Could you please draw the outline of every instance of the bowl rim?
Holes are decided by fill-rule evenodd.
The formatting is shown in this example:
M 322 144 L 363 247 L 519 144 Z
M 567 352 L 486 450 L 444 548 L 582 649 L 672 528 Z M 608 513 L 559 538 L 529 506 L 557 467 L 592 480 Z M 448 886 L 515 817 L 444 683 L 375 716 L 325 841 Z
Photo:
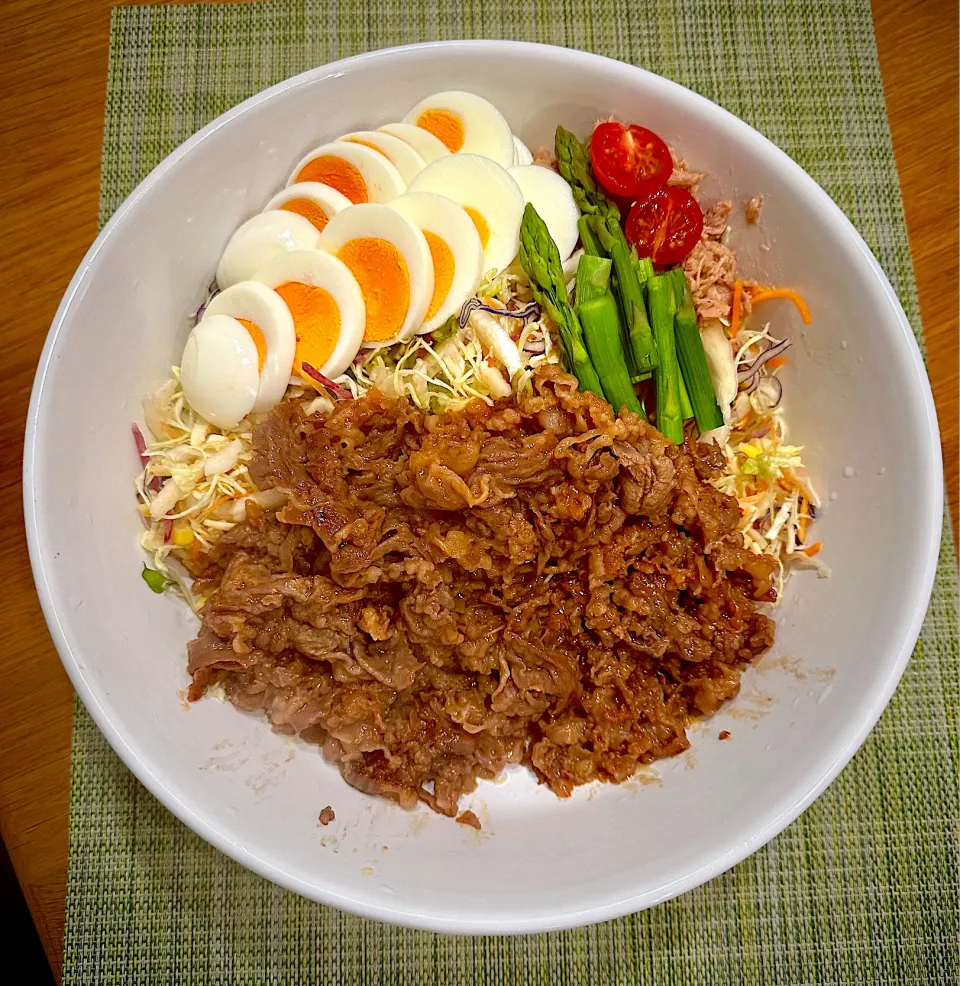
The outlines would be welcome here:
M 887 276 L 858 231 L 822 187 L 779 147 L 744 121 L 695 91 L 640 67 L 590 52 L 525 41 L 462 39 L 412 44 L 368 51 L 307 70 L 260 91 L 214 119 L 167 155 L 119 206 L 90 247 L 68 285 L 54 317 L 41 354 L 31 394 L 25 430 L 23 469 L 23 505 L 30 561 L 40 602 L 53 642 L 71 682 L 102 734 L 133 775 L 176 817 L 220 851 L 266 879 L 312 900 L 382 922 L 446 934 L 525 934 L 578 927 L 617 918 L 669 900 L 712 879 L 758 850 L 791 823 L 826 789 L 861 746 L 891 699 L 919 636 L 932 591 L 940 549 L 943 509 L 943 471 L 936 408 L 917 340 Z M 502 51 L 506 47 L 521 57 L 546 56 L 566 60 L 572 69 L 616 66 L 618 71 L 641 74 L 650 88 L 680 96 L 712 114 L 771 161 L 818 203 L 839 237 L 849 239 L 865 259 L 906 340 L 904 376 L 913 376 L 924 414 L 922 490 L 918 493 L 919 542 L 924 571 L 914 590 L 911 611 L 880 680 L 875 683 L 873 702 L 863 715 L 838 732 L 831 758 L 799 777 L 792 796 L 761 810 L 748 838 L 736 842 L 708 863 L 682 872 L 663 885 L 580 910 L 568 907 L 546 914 L 501 920 L 495 912 L 465 917 L 396 908 L 331 891 L 266 860 L 222 834 L 214 823 L 179 797 L 175 778 L 155 771 L 148 756 L 115 727 L 93 681 L 87 677 L 67 637 L 48 577 L 49 560 L 39 536 L 39 506 L 34 491 L 38 454 L 37 440 L 47 375 L 73 301 L 85 283 L 106 241 L 138 202 L 194 148 L 253 107 L 281 97 L 288 91 L 364 67 L 366 63 L 438 50 Z

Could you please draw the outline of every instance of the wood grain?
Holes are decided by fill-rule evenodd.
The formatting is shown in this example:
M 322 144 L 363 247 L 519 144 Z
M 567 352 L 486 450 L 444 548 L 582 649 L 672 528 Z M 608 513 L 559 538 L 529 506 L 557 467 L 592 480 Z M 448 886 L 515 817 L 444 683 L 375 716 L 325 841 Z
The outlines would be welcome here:
M 956 531 L 958 512 L 958 465 L 960 458 L 958 415 L 958 342 L 960 335 L 958 320 L 958 169 L 957 91 L 958 87 L 958 8 L 956 0 L 873 0 L 876 37 L 917 282 L 932 386 L 937 406 L 950 504 Z
M 20 482 L 23 429 L 33 375 L 48 326 L 69 279 L 95 235 L 109 27 L 110 0 L 5 0 L 0 28 L 0 210 L 5 245 L 18 244 L 0 267 L 0 297 L 14 301 L 6 309 L 0 406 L 0 519 L 4 532 L 0 552 L 6 644 L 0 662 L 0 828 L 53 968 L 59 974 L 62 959 L 72 690 L 49 639 L 32 584 L 23 531 Z M 951 0 L 874 0 L 876 32 L 919 289 L 935 396 L 938 404 L 951 500 L 956 519 L 958 450 L 957 5 Z

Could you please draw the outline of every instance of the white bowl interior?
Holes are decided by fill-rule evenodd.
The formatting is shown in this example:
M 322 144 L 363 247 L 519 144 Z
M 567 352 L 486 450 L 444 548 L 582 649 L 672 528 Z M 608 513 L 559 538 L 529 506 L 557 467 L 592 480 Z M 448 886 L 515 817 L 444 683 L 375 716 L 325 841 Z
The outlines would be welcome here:
M 617 916 L 667 898 L 719 872 L 762 844 L 802 810 L 852 755 L 888 699 L 916 636 L 928 595 L 939 528 L 939 456 L 930 394 L 907 322 L 873 257 L 824 193 L 772 145 L 719 108 L 673 84 L 621 64 L 560 49 L 526 47 L 524 86 L 515 86 L 516 45 L 476 42 L 380 53 L 314 71 L 262 94 L 208 127 L 163 164 L 121 209 L 82 265 L 57 316 L 38 376 L 27 439 L 26 512 L 38 585 L 59 650 L 87 706 L 129 767 L 178 815 L 224 851 L 295 891 L 372 917 L 449 931 L 510 932 L 563 927 Z M 759 228 L 737 227 L 743 270 L 763 281 L 801 289 L 816 319 L 805 328 L 787 303 L 771 303 L 767 314 L 796 341 L 784 380 L 791 433 L 804 452 L 826 506 L 815 528 L 834 576 L 795 575 L 779 612 L 776 651 L 745 677 L 742 695 L 726 710 L 696 729 L 692 754 L 659 764 L 639 781 L 586 789 L 561 802 L 520 769 L 466 799 L 483 821 L 482 834 L 420 810 L 410 813 L 350 789 L 312 747 L 274 735 L 264 722 L 211 700 L 185 708 L 185 645 L 195 625 L 181 603 L 151 595 L 137 575 L 143 561 L 131 482 L 136 468 L 129 423 L 140 418 L 140 398 L 158 385 L 180 353 L 193 311 L 232 231 L 283 185 L 293 164 L 311 147 L 344 132 L 397 120 L 424 94 L 449 87 L 476 90 L 496 103 L 529 146 L 550 143 L 558 122 L 579 133 L 610 112 L 652 127 L 710 177 L 702 191 L 742 203 L 759 191 L 767 198 Z M 318 828 L 317 813 L 329 803 L 337 814 L 333 825 Z

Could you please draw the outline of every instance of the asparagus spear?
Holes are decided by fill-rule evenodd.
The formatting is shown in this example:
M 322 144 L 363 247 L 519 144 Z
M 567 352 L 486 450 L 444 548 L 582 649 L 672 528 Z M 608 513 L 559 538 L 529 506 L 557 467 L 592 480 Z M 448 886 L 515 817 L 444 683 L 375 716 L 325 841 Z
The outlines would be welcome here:
M 604 253 L 610 256 L 614 267 L 614 287 L 627 329 L 627 340 L 636 372 L 641 376 L 657 366 L 657 351 L 647 318 L 635 254 L 627 243 L 620 225 L 620 215 L 616 205 L 605 196 L 593 180 L 588 151 L 572 133 L 559 126 L 556 132 L 556 152 L 560 173 L 570 185 L 576 202 Z
M 683 442 L 683 423 L 679 390 L 679 366 L 677 360 L 674 322 L 675 310 L 673 291 L 673 277 L 668 273 L 653 276 L 647 283 L 647 290 L 651 321 L 660 361 L 654 375 L 656 394 L 656 425 L 662 434 L 677 445 Z
M 577 313 L 583 327 L 586 346 L 607 398 L 617 413 L 624 404 L 635 413 L 645 415 L 633 388 L 621 338 L 621 322 L 617 306 L 610 291 L 612 262 L 606 258 L 584 255 L 579 261 L 576 280 Z
M 576 376 L 583 391 L 590 391 L 605 400 L 605 395 L 584 343 L 582 329 L 575 313 L 569 304 L 559 252 L 545 224 L 532 205 L 528 203 L 525 207 L 520 232 L 519 259 L 530 281 L 532 293 L 539 304 L 547 311 L 558 327 L 568 369 Z
M 674 290 L 679 300 L 675 321 L 676 347 L 681 371 L 697 426 L 701 434 L 723 425 L 723 417 L 716 400 L 698 326 L 692 298 L 683 270 L 677 268 L 669 273 L 673 279 Z
M 583 215 L 578 220 L 578 227 L 584 251 L 588 255 L 601 257 L 605 256 L 602 246 L 596 236 L 589 216 Z
M 694 413 L 684 379 L 681 365 L 681 372 L 678 377 L 679 383 L 679 395 L 681 414 L 684 422 L 694 417 Z
M 578 303 L 578 311 L 583 328 L 587 349 L 600 379 L 605 394 L 616 413 L 623 405 L 636 414 L 643 415 L 643 411 L 632 385 L 625 361 L 621 343 L 618 308 L 611 293 L 603 293 Z
M 563 306 L 562 322 L 558 322 L 562 347 L 567 355 L 569 371 L 577 378 L 581 391 L 593 393 L 602 399 L 606 399 L 600 380 L 592 363 L 584 342 L 582 328 L 573 310 L 561 302 Z
M 627 331 L 627 339 L 637 373 L 641 376 L 647 375 L 658 363 L 658 353 L 647 317 L 643 294 L 643 288 L 634 265 L 634 254 L 625 241 L 613 243 L 610 254 L 614 269 L 614 287 L 618 295 Z
M 610 260 L 590 254 L 586 254 L 579 259 L 576 276 L 576 303 L 578 308 L 591 299 L 603 296 L 609 293 L 612 265 Z
M 648 257 L 642 258 L 637 258 L 634 254 L 634 259 L 635 267 L 639 281 L 643 284 L 647 281 L 654 275 L 654 271 L 652 259 Z
M 555 150 L 561 175 L 570 185 L 576 203 L 581 212 L 590 216 L 611 217 L 619 224 L 619 211 L 614 203 L 608 199 L 598 187 L 594 181 L 588 152 L 581 142 L 570 132 L 558 125 L 555 138 Z

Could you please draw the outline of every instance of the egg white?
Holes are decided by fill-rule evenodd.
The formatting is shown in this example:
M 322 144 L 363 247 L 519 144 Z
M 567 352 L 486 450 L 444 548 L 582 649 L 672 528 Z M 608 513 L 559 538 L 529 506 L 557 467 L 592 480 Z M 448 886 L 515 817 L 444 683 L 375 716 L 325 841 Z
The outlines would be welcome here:
M 410 185 L 410 192 L 432 192 L 447 197 L 462 207 L 475 210 L 484 220 L 489 230 L 489 239 L 483 250 L 483 270 L 498 272 L 510 264 L 518 253 L 520 227 L 524 206 L 524 199 L 519 186 L 507 170 L 488 158 L 472 154 L 453 154 L 426 167 Z
M 219 262 L 216 273 L 217 282 L 222 290 L 240 281 L 249 280 L 255 270 L 276 254 L 294 250 L 315 248 L 320 234 L 315 226 L 300 215 L 282 210 L 269 210 L 254 216 L 239 227 L 228 242 Z
M 558 174 L 551 169 L 536 165 L 526 165 L 510 169 L 510 173 L 519 186 L 525 200 L 532 205 L 543 220 L 560 253 L 561 263 L 573 253 L 579 238 L 577 223 L 580 215 L 569 184 Z
M 232 429 L 253 409 L 259 389 L 258 356 L 255 344 L 248 330 L 234 318 L 224 314 L 215 314 L 201 320 L 189 335 L 181 360 L 181 382 L 184 393 L 191 406 L 204 418 L 219 428 Z
M 252 410 L 260 413 L 274 407 L 282 398 L 288 385 L 296 344 L 293 320 L 283 300 L 269 286 L 254 280 L 249 280 L 234 284 L 213 298 L 205 310 L 203 320 L 222 314 L 249 321 L 260 329 L 266 345 L 266 356 L 259 377 L 258 394 Z M 295 255 L 283 253 L 280 259 Z
M 419 127 L 406 123 L 393 123 L 379 127 L 378 132 L 387 134 L 403 141 L 417 151 L 427 164 L 431 163 L 440 157 L 445 157 L 451 153 L 441 140 L 431 133 Z
M 327 377 L 340 376 L 349 366 L 359 349 L 363 338 L 366 317 L 364 300 L 359 285 L 345 264 L 329 253 L 317 250 L 295 252 L 275 257 L 255 273 L 255 279 L 271 289 L 275 289 L 288 282 L 295 282 L 323 288 L 331 295 L 339 310 L 340 326 L 338 338 L 330 355 L 322 366 L 315 367 Z M 276 295 L 289 316 L 289 311 L 280 296 Z M 291 358 L 291 365 L 295 358 L 295 351 Z
M 526 145 L 515 136 L 514 139 L 514 166 L 519 166 L 530 165 L 533 161 L 532 153 Z
M 504 168 L 512 166 L 514 162 L 514 148 L 512 132 L 505 118 L 492 103 L 473 93 L 453 90 L 437 93 L 419 102 L 406 116 L 404 122 L 417 125 L 423 114 L 430 110 L 447 112 L 458 118 L 463 129 L 463 145 L 455 150 L 459 153 L 476 154 L 488 157 Z
M 382 154 L 396 167 L 407 185 L 426 164 L 425 160 L 411 145 L 392 135 L 375 131 L 356 131 L 338 138 L 338 142 L 358 143 L 362 146 L 368 146 Z
M 280 210 L 287 203 L 293 200 L 302 199 L 308 200 L 320 209 L 329 220 L 334 215 L 352 204 L 348 198 L 340 192 L 328 185 L 318 182 L 299 182 L 284 188 L 271 198 L 265 206 L 265 210 Z
M 297 176 L 308 163 L 319 157 L 327 156 L 339 158 L 357 169 L 366 187 L 368 202 L 377 203 L 386 202 L 400 194 L 405 190 L 406 185 L 399 171 L 384 154 L 369 147 L 351 142 L 334 142 L 320 146 L 304 156 L 294 168 L 287 185 L 297 184 Z
M 336 255 L 350 241 L 363 238 L 377 238 L 391 243 L 402 257 L 407 269 L 409 288 L 409 301 L 406 313 L 396 336 L 386 340 L 364 339 L 364 346 L 379 347 L 410 338 L 423 323 L 432 295 L 434 285 L 432 260 L 425 237 L 417 226 L 398 212 L 384 205 L 367 204 L 355 206 L 338 214 L 325 228 L 319 242 L 320 248 Z
M 454 265 L 453 277 L 448 291 L 434 315 L 425 321 L 419 331 L 424 334 L 438 328 L 452 315 L 459 311 L 465 301 L 476 293 L 483 271 L 483 253 L 479 235 L 473 222 L 462 208 L 446 197 L 428 192 L 409 192 L 391 201 L 389 206 L 411 221 L 422 231 L 428 232 L 444 241 L 452 254 Z

